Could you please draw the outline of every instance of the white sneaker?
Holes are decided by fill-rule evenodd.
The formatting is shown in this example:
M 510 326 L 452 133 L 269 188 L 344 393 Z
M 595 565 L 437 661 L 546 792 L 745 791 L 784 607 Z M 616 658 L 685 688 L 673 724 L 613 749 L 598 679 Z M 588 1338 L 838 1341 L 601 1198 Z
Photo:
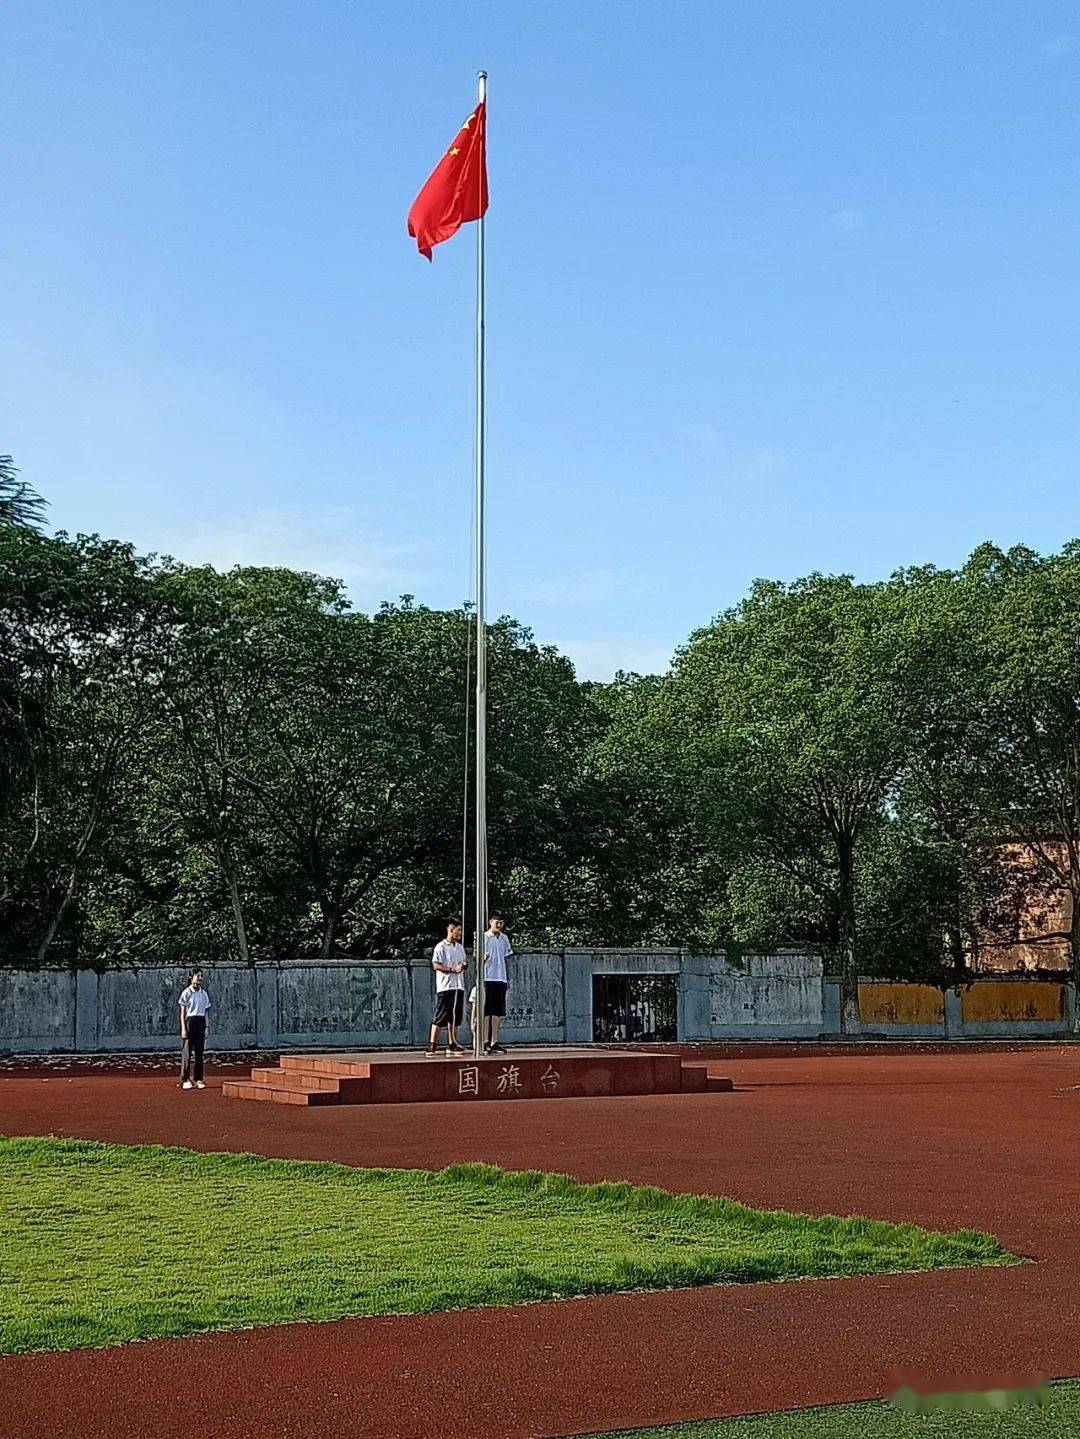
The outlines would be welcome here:
M 189 1090 L 194 1088 L 193 1082 L 189 1080 L 185 1080 L 181 1087 L 185 1090 Z
M 201 1081 L 196 1081 L 195 1086 L 196 1088 L 201 1090 L 206 1088 L 205 1082 Z

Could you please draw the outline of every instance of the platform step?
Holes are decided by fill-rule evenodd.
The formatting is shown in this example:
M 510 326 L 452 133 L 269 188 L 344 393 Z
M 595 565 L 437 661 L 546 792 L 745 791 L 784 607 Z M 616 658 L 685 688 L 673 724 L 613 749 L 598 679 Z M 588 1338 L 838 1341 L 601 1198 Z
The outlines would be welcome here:
M 331 1076 L 297 1068 L 266 1068 L 254 1067 L 251 1072 L 251 1082 L 262 1087 L 285 1089 L 304 1094 L 330 1094 L 340 1104 L 359 1104 L 371 1102 L 372 1094 L 372 1082 L 370 1078 Z
M 730 1091 L 734 1085 L 700 1060 L 684 1062 L 679 1054 L 601 1048 L 554 1050 L 524 1046 L 499 1056 L 439 1055 L 434 1062 L 418 1051 L 303 1054 L 283 1054 L 277 1066 L 255 1066 L 247 1082 L 231 1081 L 224 1087 L 226 1097 L 305 1106 L 329 1104 L 337 1105 L 534 1100 L 716 1093 Z
M 735 1086 L 730 1078 L 712 1075 L 706 1064 L 684 1063 L 681 1067 L 682 1093 L 731 1092 Z
M 367 1062 L 357 1062 L 335 1058 L 325 1058 L 309 1055 L 282 1055 L 280 1061 L 281 1067 L 291 1072 L 300 1071 L 310 1075 L 318 1075 L 334 1078 L 370 1078 L 371 1065 Z
M 337 1105 L 342 1101 L 336 1092 L 321 1090 L 303 1090 L 278 1087 L 263 1083 L 240 1082 L 226 1081 L 222 1087 L 223 1097 L 306 1107 L 318 1105 Z
M 312 1091 L 324 1091 L 337 1093 L 341 1082 L 339 1078 L 307 1070 L 263 1067 L 254 1067 L 251 1071 L 251 1082 L 273 1087 Z

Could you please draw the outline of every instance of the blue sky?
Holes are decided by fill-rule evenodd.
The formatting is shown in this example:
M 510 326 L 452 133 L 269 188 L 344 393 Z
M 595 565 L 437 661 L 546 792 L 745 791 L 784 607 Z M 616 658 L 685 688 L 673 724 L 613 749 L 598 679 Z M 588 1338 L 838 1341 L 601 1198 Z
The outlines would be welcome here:
M 115 534 L 192 561 L 289 563 L 345 577 L 360 607 L 407 591 L 432 604 L 458 603 L 468 592 L 473 266 L 471 229 L 422 261 L 404 232 L 409 203 L 474 101 L 477 66 L 491 71 L 489 274 L 491 601 L 567 651 L 585 676 L 664 668 L 675 646 L 761 575 L 790 578 L 817 568 L 879 578 L 901 563 L 957 563 L 983 538 L 1054 548 L 1076 533 L 1080 428 L 1080 11 L 1066 3 L 804 3 L 776 0 L 436 5 L 345 0 L 173 0 L 172 4 L 7 0 L 0 13 L 5 135 L 0 144 L 0 446 L 51 501 L 57 526 Z

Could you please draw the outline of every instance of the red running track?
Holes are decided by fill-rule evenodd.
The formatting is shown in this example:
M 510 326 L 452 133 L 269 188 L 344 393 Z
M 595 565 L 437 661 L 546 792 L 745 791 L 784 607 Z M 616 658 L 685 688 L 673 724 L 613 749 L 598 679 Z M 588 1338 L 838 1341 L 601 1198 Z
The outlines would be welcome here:
M 725 1060 L 739 1088 L 732 1094 L 445 1106 L 297 1109 L 227 1103 L 216 1089 L 188 1095 L 162 1077 L 0 1078 L 0 1129 L 8 1133 L 48 1133 L 385 1165 L 438 1165 L 464 1159 L 568 1171 L 583 1179 L 616 1178 L 731 1196 L 754 1204 L 987 1229 L 1037 1262 L 1011 1269 L 709 1288 L 445 1314 L 283 1327 L 90 1351 L 0 1358 L 0 1403 L 5 1439 L 145 1439 L 180 1429 L 213 1439 L 412 1439 L 419 1435 L 504 1439 L 573 1434 L 885 1395 L 896 1366 L 939 1380 L 1024 1373 L 1058 1377 L 1080 1373 L 1080 1050 L 1064 1048 L 1038 1052 L 806 1056 Z M 491 1356 L 478 1382 L 467 1379 L 478 1351 Z

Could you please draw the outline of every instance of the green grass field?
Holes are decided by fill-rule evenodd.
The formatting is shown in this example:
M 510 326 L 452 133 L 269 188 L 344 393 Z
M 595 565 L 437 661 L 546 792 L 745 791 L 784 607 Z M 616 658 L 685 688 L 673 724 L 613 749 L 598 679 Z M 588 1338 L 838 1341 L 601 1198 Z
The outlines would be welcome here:
M 909 1414 L 884 1403 L 847 1405 L 644 1430 L 607 1436 L 603 1439 L 1063 1439 L 1080 1434 L 1080 1382 L 1067 1382 L 1047 1387 L 1044 1403 L 1037 1406 L 1013 1406 L 996 1413 L 971 1409 Z
M 444 1171 L 380 1170 L 147 1146 L 132 1147 L 48 1138 L 0 1138 L 0 1352 L 107 1345 L 127 1340 L 301 1320 L 429 1311 L 644 1288 L 834 1276 L 1015 1262 L 993 1237 L 973 1231 L 944 1235 L 905 1225 L 751 1210 L 732 1202 L 617 1184 L 583 1185 L 563 1176 L 461 1165 Z

